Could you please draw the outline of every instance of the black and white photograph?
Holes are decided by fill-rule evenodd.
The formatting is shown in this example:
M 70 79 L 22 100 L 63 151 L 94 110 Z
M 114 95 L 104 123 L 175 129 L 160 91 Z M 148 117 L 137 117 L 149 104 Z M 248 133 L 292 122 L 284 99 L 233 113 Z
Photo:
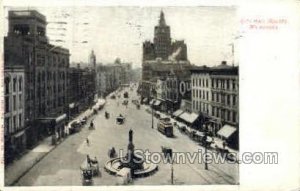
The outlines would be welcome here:
M 239 185 L 239 79 L 238 42 L 244 35 L 237 29 L 236 6 L 162 7 L 94 7 L 90 6 L 74 7 L 60 7 L 4 7 L 5 18 L 4 49 L 4 179 L 5 186 L 105 186 L 130 185 Z
M 0 97 L 1 126 L 0 137 L 0 190 L 142 190 L 252 190 L 299 190 L 300 186 L 300 138 L 300 82 L 300 19 L 299 15 L 300 1 L 292 0 L 281 2 L 275 0 L 254 2 L 223 0 L 198 1 L 188 0 L 158 1 L 55 0 L 50 1 L 34 0 L 2 0 L 1 5 L 0 52 L 1 56 Z

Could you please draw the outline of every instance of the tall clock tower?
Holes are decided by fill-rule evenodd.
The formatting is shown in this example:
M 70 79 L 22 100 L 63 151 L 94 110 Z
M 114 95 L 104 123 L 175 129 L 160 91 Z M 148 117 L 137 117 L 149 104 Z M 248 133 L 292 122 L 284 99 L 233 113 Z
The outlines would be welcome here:
M 162 10 L 160 14 L 159 25 L 157 26 L 155 26 L 154 33 L 154 44 L 155 54 L 156 58 L 160 58 L 163 60 L 167 60 L 171 52 L 171 46 L 170 27 L 167 25 L 165 20 L 163 11 Z

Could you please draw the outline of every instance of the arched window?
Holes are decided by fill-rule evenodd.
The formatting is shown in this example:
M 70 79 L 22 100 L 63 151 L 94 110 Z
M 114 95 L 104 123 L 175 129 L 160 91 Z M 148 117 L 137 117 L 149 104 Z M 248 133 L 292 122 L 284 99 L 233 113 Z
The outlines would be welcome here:
M 10 79 L 11 78 L 7 77 L 5 79 L 5 94 L 9 94 L 10 92 L 9 86 L 10 82 Z
M 22 86 L 23 80 L 21 76 L 19 79 L 19 91 L 22 91 L 23 86 L 22 88 Z
M 17 87 L 17 79 L 15 77 L 13 80 L 13 92 L 15 92 Z

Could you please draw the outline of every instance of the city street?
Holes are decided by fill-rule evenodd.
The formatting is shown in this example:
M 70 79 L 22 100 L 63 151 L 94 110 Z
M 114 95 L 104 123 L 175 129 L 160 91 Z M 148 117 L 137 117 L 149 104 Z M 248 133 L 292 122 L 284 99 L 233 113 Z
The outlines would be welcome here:
M 24 186 L 46 186 L 63 185 L 67 186 L 74 185 L 82 185 L 80 166 L 88 154 L 93 160 L 95 156 L 100 162 L 101 176 L 94 177 L 94 185 L 118 185 L 118 177 L 108 174 L 104 169 L 105 164 L 109 159 L 108 150 L 114 146 L 118 154 L 119 149 L 127 150 L 128 140 L 128 130 L 133 129 L 133 142 L 136 149 L 147 149 L 151 152 L 161 152 L 161 146 L 167 146 L 172 148 L 174 152 L 198 152 L 198 149 L 205 150 L 187 136 L 182 134 L 174 127 L 175 138 L 168 138 L 156 130 L 157 119 L 154 118 L 154 129 L 151 128 L 151 114 L 144 110 L 149 106 L 142 105 L 139 111 L 131 101 L 133 99 L 137 99 L 136 90 L 131 91 L 127 87 L 125 90 L 129 92 L 129 102 L 128 107 L 122 105 L 123 97 L 123 92 L 120 92 L 121 98 L 113 99 L 107 98 L 106 106 L 93 117 L 95 126 L 95 130 L 90 130 L 86 127 L 91 123 L 88 121 L 87 126 L 81 130 L 81 132 L 70 136 L 61 144 L 38 163 L 24 176 L 15 185 Z M 193 164 L 174 164 L 174 184 L 238 184 L 238 164 L 208 164 L 208 170 L 204 170 L 204 164 L 197 162 Z M 160 162 L 158 165 L 158 171 L 149 177 L 134 179 L 133 185 L 164 185 L 171 184 L 171 165 Z M 121 113 L 126 119 L 123 125 L 116 124 L 116 117 Z M 110 113 L 110 118 L 105 120 L 104 113 L 106 111 Z M 88 137 L 89 145 L 85 142 Z

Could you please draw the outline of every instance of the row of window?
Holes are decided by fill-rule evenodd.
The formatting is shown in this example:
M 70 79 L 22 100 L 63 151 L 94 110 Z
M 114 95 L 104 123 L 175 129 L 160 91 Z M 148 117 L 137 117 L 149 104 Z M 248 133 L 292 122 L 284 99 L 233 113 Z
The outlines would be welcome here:
M 5 134 L 8 134 L 16 132 L 18 129 L 23 127 L 23 119 L 22 114 L 18 114 L 20 115 L 15 115 L 11 118 L 12 117 L 6 117 L 4 121 Z M 12 118 L 12 125 L 10 122 Z
M 200 79 L 202 78 L 198 79 L 193 78 L 192 82 L 193 84 L 193 86 L 208 87 L 209 87 L 209 83 L 208 79 Z
M 13 99 L 12 101 L 10 96 L 5 96 L 5 113 L 12 112 L 10 111 L 15 111 L 22 108 L 23 106 L 23 102 L 22 104 L 23 100 L 22 97 L 23 95 L 22 94 L 18 95 L 18 101 L 17 99 L 17 95 L 13 95 L 12 98 Z M 19 107 L 17 109 L 17 105 L 18 103 Z M 12 104 L 12 109 L 11 107 Z
M 16 76 L 15 78 L 13 78 L 12 88 L 12 92 L 16 92 L 17 90 L 17 86 L 20 93 L 23 89 L 23 78 L 21 77 L 18 78 L 18 80 Z M 11 89 L 10 88 L 11 81 L 9 77 L 6 77 L 5 80 L 5 95 L 9 94 Z M 19 83 L 16 82 L 18 81 Z
M 175 80 L 167 80 L 166 84 L 167 82 L 167 87 L 171 88 L 175 88 L 173 89 L 177 88 L 177 81 Z
M 232 105 L 236 105 L 237 99 L 236 100 L 236 95 L 225 94 L 217 93 L 212 93 L 212 101 L 217 102 L 228 105 L 231 105 L 232 102 Z
M 238 122 L 237 117 L 237 112 L 223 109 L 215 107 L 212 107 L 212 116 L 213 116 L 226 120 L 224 121 L 233 122 L 235 123 Z
M 52 80 L 52 79 L 56 82 L 57 77 L 60 80 L 64 80 L 66 79 L 66 75 L 65 72 L 59 72 L 55 73 L 54 71 L 51 75 L 51 72 L 47 72 L 47 78 L 48 80 Z M 45 72 L 41 72 L 39 73 L 38 74 L 38 82 L 45 81 Z
M 236 80 L 232 79 L 234 80 L 226 79 L 212 79 L 212 88 L 222 89 L 226 89 L 228 90 L 230 89 L 235 90 L 236 88 Z
M 38 53 L 37 56 L 37 64 L 42 66 L 43 65 L 46 63 L 49 63 L 49 65 L 57 66 L 61 67 L 59 66 L 67 66 L 65 65 L 66 63 L 66 59 L 68 62 L 68 59 L 63 58 L 60 56 L 56 54 L 53 54 L 53 56 L 45 56 L 45 54 Z
M 212 79 L 211 82 L 211 86 L 212 88 L 225 89 L 230 89 L 235 90 L 236 88 L 236 80 L 224 79 Z M 193 78 L 192 81 L 193 86 L 200 87 L 209 87 L 209 81 L 208 79 L 204 79 L 200 78 L 199 79 Z
M 193 110 L 196 110 L 198 113 L 199 111 L 207 114 L 209 113 L 209 104 L 198 101 L 193 100 Z
M 173 100 L 177 100 L 178 99 L 178 95 L 174 92 L 169 92 L 168 90 L 167 94 L 167 98 Z
M 198 90 L 194 89 L 192 91 L 192 97 L 197 98 L 204 99 L 205 100 L 209 100 L 209 91 L 202 90 Z

